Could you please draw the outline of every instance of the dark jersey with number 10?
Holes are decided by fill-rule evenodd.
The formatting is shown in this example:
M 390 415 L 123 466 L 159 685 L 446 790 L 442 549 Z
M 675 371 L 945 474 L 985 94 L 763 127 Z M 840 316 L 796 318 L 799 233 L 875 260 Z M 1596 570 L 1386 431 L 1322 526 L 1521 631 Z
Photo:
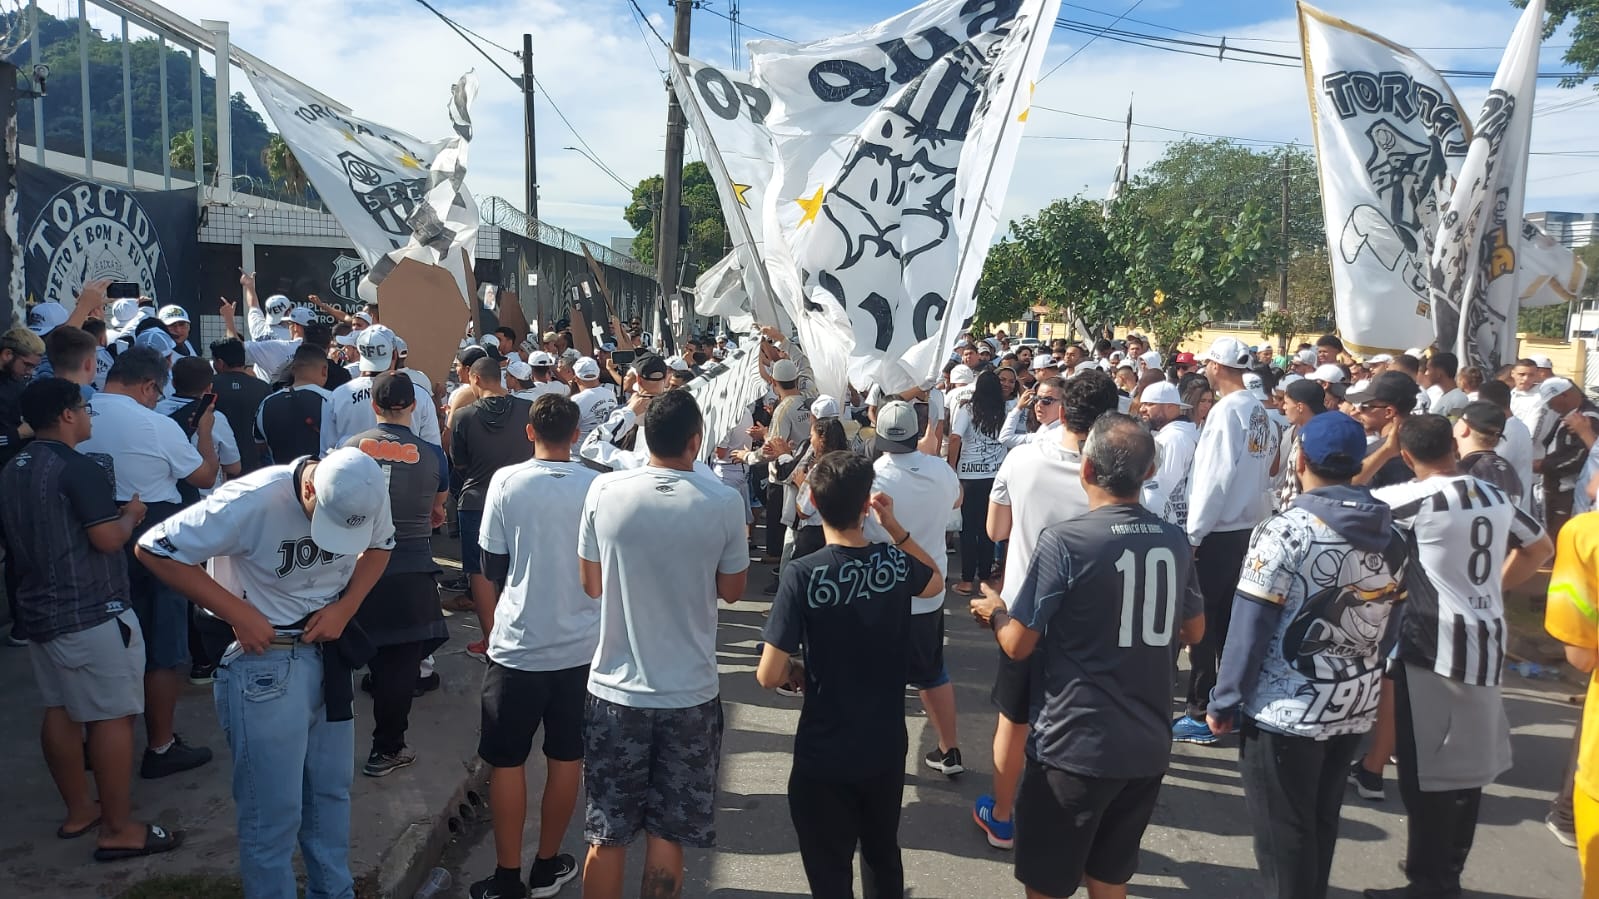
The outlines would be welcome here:
M 1192 573 L 1192 553 L 1185 532 L 1138 505 L 1107 505 L 1043 530 L 1010 615 L 1040 634 L 1028 755 L 1042 764 L 1090 777 L 1125 779 L 1158 776 L 1166 771 L 1170 750 L 1171 671 L 1179 645 L 1176 634 L 1181 623 L 1202 613 L 1203 601 Z

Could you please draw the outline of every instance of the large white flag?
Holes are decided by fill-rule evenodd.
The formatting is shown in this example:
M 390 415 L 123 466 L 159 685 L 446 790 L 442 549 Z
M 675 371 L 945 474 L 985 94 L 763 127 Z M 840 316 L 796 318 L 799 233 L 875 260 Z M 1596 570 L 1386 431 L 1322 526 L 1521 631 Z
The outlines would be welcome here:
M 476 77 L 469 73 L 453 85 L 448 114 L 456 134 L 444 140 L 425 141 L 388 126 L 332 109 L 265 74 L 250 71 L 251 84 L 318 194 L 349 237 L 361 258 L 375 271 L 361 287 L 362 296 L 370 299 L 372 286 L 395 262 L 386 258 L 395 251 L 437 264 L 445 259 L 461 286 L 463 298 L 471 297 L 459 259 L 462 249 L 474 259 L 478 218 L 477 207 L 464 187 L 466 146 L 470 138 L 469 104 L 477 89 Z
M 1435 341 L 1427 274 L 1441 204 L 1448 196 L 1470 140 L 1469 125 L 1463 121 L 1456 98 L 1440 74 L 1409 50 L 1300 2 L 1299 17 L 1306 80 L 1318 156 L 1318 168 L 1334 286 L 1337 324 L 1346 344 L 1364 353 L 1429 345 Z
M 1299 20 L 1334 285 L 1337 324 L 1346 344 L 1362 352 L 1397 351 L 1407 347 L 1456 344 L 1458 317 L 1451 315 L 1445 332 L 1435 318 L 1429 271 L 1443 208 L 1449 201 L 1472 139 L 1472 127 L 1443 76 L 1410 50 L 1300 2 Z M 1522 228 L 1519 288 L 1524 306 L 1563 302 L 1580 288 L 1586 269 L 1570 250 L 1549 239 L 1532 224 Z
M 792 316 L 822 391 L 842 396 L 845 379 L 895 392 L 928 383 L 940 370 L 960 328 L 976 308 L 974 289 L 993 234 L 1059 0 L 975 3 L 964 0 L 932 0 L 858 33 L 798 45 L 772 41 L 751 42 L 749 94 L 725 71 L 725 87 L 699 63 L 680 61 L 673 84 L 709 154 L 719 154 L 729 177 L 718 181 L 735 240 L 749 233 L 771 292 Z M 746 181 L 732 174 L 744 162 L 738 147 L 760 148 L 769 139 L 772 163 L 767 181 L 755 183 L 765 169 L 753 163 Z M 734 92 L 761 117 L 721 116 Z M 714 100 L 701 77 L 717 82 Z
M 1471 143 L 1454 190 L 1445 208 L 1431 259 L 1431 292 L 1441 345 L 1448 346 L 1447 337 L 1455 335 L 1453 347 L 1462 362 L 1491 372 L 1513 355 L 1521 279 L 1527 274 L 1520 262 L 1524 193 L 1544 10 L 1544 0 L 1531 0 L 1517 25 L 1475 125 Z

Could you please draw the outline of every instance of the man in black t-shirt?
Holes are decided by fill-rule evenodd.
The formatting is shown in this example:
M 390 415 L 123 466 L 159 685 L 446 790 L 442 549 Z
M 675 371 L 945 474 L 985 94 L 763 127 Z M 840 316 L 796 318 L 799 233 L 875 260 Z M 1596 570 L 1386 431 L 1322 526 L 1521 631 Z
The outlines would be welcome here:
M 1139 488 L 1153 475 L 1156 450 L 1152 436 L 1135 418 L 1109 412 L 1098 419 L 1082 449 L 1081 477 L 1091 511 L 1042 531 L 1018 596 L 1008 614 L 1004 600 L 990 589 L 970 606 L 979 623 L 993 628 L 1001 648 L 1013 659 L 1026 659 L 1038 649 L 1027 763 L 1016 806 L 1016 875 L 1031 895 L 1070 896 L 1087 877 L 1091 895 L 1126 896 L 1125 885 L 1136 871 L 1139 848 L 1170 758 L 1170 675 L 1180 645 L 1197 643 L 1204 631 L 1203 607 L 1186 534 L 1142 507 Z
M 1498 454 L 1496 447 L 1500 444 L 1508 417 L 1501 407 L 1486 401 L 1474 401 L 1465 406 L 1454 426 L 1454 436 L 1460 461 L 1459 470 L 1493 485 L 1506 493 L 1515 505 L 1520 507 L 1526 489 L 1511 463 Z
M 323 406 L 331 397 L 322 385 L 326 381 L 328 364 L 322 352 L 318 348 L 301 346 L 295 350 L 290 367 L 292 382 L 286 387 L 266 396 L 258 409 L 254 431 L 255 441 L 266 446 L 271 464 L 287 464 L 303 456 L 318 457 L 322 452 L 320 433 Z
M 267 384 L 254 376 L 252 368 L 248 365 L 243 342 L 236 337 L 213 342 L 210 346 L 213 368 L 216 373 L 212 381 L 217 410 L 227 421 L 237 439 L 240 456 L 241 474 L 246 474 L 263 466 L 260 448 L 251 437 L 261 403 L 272 391 Z
M 933 560 L 894 517 L 892 499 L 870 492 L 876 475 L 870 461 L 841 450 L 822 457 L 809 471 L 808 484 L 823 523 L 826 547 L 786 565 L 763 637 L 766 642 L 756 675 L 762 687 L 803 686 L 805 700 L 795 738 L 794 759 L 788 790 L 790 811 L 812 896 L 853 896 L 853 857 L 860 844 L 865 896 L 903 896 L 905 879 L 897 839 L 908 745 L 903 708 L 912 597 L 940 596 L 945 586 Z M 863 533 L 864 518 L 873 512 L 895 543 L 869 543 Z M 793 659 L 803 644 L 806 662 Z

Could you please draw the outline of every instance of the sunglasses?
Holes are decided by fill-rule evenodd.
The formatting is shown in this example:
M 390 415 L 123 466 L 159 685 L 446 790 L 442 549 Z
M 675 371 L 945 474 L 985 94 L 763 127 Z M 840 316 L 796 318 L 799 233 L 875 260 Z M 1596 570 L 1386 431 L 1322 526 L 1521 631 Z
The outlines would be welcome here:
M 1041 396 L 1036 399 L 1036 405 L 1047 406 L 1056 404 L 1060 402 L 1059 398 L 1048 396 Z
M 1373 401 L 1357 405 L 1358 410 L 1364 412 L 1382 409 L 1390 409 L 1394 408 L 1391 404 Z

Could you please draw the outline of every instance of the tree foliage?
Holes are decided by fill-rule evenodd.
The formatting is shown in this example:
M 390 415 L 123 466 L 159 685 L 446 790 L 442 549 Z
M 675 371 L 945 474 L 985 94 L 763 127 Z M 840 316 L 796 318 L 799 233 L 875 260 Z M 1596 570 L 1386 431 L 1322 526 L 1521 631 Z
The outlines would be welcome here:
M 682 205 L 688 212 L 688 230 L 681 237 L 686 261 L 689 267 L 684 283 L 691 283 L 697 275 L 727 254 L 726 226 L 714 183 L 705 162 L 691 162 L 684 167 L 682 177 Z M 655 264 L 659 207 L 664 187 L 663 178 L 657 174 L 644 179 L 633 189 L 631 202 L 624 211 L 623 218 L 635 232 L 632 256 L 646 264 Z
M 1575 87 L 1588 81 L 1599 73 L 1599 0 L 1547 0 L 1545 38 L 1551 36 L 1568 21 L 1572 22 L 1571 44 L 1563 56 L 1564 62 L 1580 70 L 1580 75 L 1564 79 L 1559 83 L 1564 87 Z M 1524 8 L 1527 0 L 1512 0 L 1515 6 Z
M 1293 147 L 1264 152 L 1225 141 L 1181 141 L 1170 146 L 1164 156 L 1135 177 L 1106 216 L 1098 202 L 1082 198 L 1056 201 L 1036 215 L 1012 222 L 1009 239 L 993 247 L 978 290 L 978 319 L 984 322 L 1011 321 L 1033 303 L 1051 306 L 1094 327 L 1121 324 L 1149 330 L 1160 345 L 1169 348 L 1210 320 L 1257 318 L 1268 301 L 1275 308 L 1280 265 L 1289 266 L 1289 318 L 1309 323 L 1330 316 L 1332 301 L 1318 186 L 1310 154 Z M 1282 189 L 1285 169 L 1288 175 L 1288 228 L 1282 229 Z

